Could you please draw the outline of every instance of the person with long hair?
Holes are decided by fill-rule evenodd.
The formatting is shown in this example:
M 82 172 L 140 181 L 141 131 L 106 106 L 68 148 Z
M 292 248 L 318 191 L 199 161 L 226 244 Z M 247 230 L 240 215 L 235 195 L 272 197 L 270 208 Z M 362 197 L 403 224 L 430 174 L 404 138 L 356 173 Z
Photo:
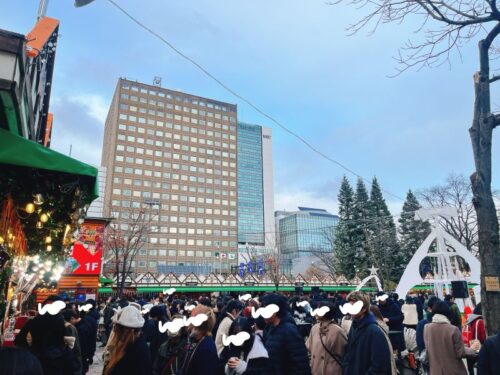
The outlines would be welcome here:
M 240 345 L 232 343 L 224 348 L 220 356 L 225 375 L 264 375 L 269 374 L 269 357 L 262 341 L 262 336 L 254 334 L 252 327 L 252 323 L 250 319 L 243 317 L 239 317 L 233 321 L 230 327 L 229 336 L 236 335 L 241 332 L 247 332 L 251 337 Z
M 426 325 L 424 329 L 424 336 L 425 346 L 427 353 L 430 371 L 429 374 L 440 374 L 467 375 L 467 371 L 462 359 L 468 355 L 475 355 L 474 351 L 464 346 L 460 330 L 455 326 L 450 323 L 453 315 L 448 302 L 439 301 L 434 306 L 432 312 L 432 322 Z
M 114 321 L 113 333 L 108 343 L 109 355 L 103 371 L 103 375 L 123 375 L 127 374 L 134 375 L 150 375 L 152 370 L 150 351 L 142 335 L 142 328 L 144 324 L 144 320 L 139 310 L 133 306 L 127 306 L 118 312 Z
M 218 359 L 217 350 L 212 335 L 212 330 L 215 323 L 215 315 L 212 309 L 203 305 L 199 305 L 191 311 L 191 317 L 195 317 L 202 314 L 206 314 L 206 319 L 199 326 L 191 325 L 188 328 L 190 344 L 185 357 L 181 372 L 181 375 L 217 375 Z
M 332 303 L 328 303 L 324 305 L 330 310 L 322 316 L 316 315 L 317 323 L 311 329 L 310 335 L 306 341 L 306 346 L 310 353 L 310 362 L 312 375 L 342 375 L 342 360 L 347 342 L 347 336 L 344 330 L 334 322 L 334 318 L 337 314 L 338 306 Z

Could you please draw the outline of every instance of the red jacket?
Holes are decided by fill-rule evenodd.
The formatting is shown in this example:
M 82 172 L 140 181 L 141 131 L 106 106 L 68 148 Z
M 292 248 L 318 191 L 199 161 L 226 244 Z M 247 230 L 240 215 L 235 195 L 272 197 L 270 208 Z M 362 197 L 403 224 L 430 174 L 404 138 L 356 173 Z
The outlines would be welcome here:
M 467 324 L 463 332 L 463 336 L 464 342 L 467 346 L 470 346 L 470 342 L 475 339 L 479 340 L 482 344 L 486 339 L 486 335 L 484 323 L 482 316 L 473 314 L 470 314 L 468 319 Z

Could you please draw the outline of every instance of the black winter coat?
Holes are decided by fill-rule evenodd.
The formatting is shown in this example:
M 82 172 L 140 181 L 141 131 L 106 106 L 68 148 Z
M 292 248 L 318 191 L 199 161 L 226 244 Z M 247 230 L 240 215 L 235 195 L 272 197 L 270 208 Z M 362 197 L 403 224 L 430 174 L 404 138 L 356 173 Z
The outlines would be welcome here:
M 183 375 L 216 375 L 218 367 L 218 359 L 217 351 L 214 340 L 211 336 L 207 336 L 193 349 L 194 345 L 191 347 L 186 356 L 181 373 Z
M 90 316 L 86 315 L 77 323 L 74 325 L 77 329 L 80 342 L 82 361 L 84 369 L 86 369 L 90 361 L 93 357 L 96 349 L 97 331 L 97 325 L 94 318 Z
M 311 375 L 308 354 L 304 340 L 293 320 L 290 316 L 286 316 L 276 327 L 271 327 L 265 332 L 264 339 L 264 345 L 268 352 L 269 358 L 272 368 L 272 373 L 276 375 Z
M 151 375 L 152 371 L 152 367 L 149 349 L 142 335 L 128 347 L 124 356 L 115 366 L 110 373 L 110 375 Z
M 158 353 L 158 350 L 162 344 L 166 341 L 168 337 L 168 333 L 161 333 L 159 330 L 159 322 L 150 318 L 145 324 L 143 328 L 144 336 L 146 341 L 149 345 L 151 355 L 151 359 L 154 364 L 154 362 L 156 357 Z
M 399 305 L 391 299 L 386 299 L 387 303 L 385 305 L 379 304 L 378 306 L 381 313 L 383 317 L 389 319 L 389 322 L 387 322 L 390 331 L 403 331 L 403 324 L 404 316 Z
M 45 375 L 73 375 L 78 368 L 78 364 L 73 353 L 69 347 L 63 345 L 61 346 L 51 346 L 42 352 L 34 353 L 40 361 Z
M 404 338 L 404 328 L 403 326 L 404 314 L 402 313 L 400 305 L 391 299 L 387 299 L 386 305 L 379 304 L 379 308 L 381 313 L 383 317 L 389 319 L 389 322 L 387 322 L 390 331 L 399 331 L 399 333 L 390 333 L 389 337 L 393 348 L 398 350 L 401 352 L 406 349 Z
M 391 375 L 391 355 L 385 334 L 377 324 L 374 316 L 370 313 L 359 321 L 353 320 L 352 326 L 349 332 L 347 345 L 343 360 L 343 375 Z
M 488 338 L 483 344 L 478 357 L 477 362 L 477 375 L 491 375 L 498 374 L 498 370 L 499 366 L 498 361 L 500 357 L 500 332 L 496 335 Z

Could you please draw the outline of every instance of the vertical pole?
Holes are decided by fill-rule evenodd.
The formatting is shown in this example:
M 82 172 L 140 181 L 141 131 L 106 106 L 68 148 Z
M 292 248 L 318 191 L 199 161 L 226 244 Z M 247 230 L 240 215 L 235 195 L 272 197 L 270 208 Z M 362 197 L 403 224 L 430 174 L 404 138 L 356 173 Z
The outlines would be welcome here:
M 42 18 L 45 16 L 49 0 L 40 0 L 39 6 L 37 14 L 37 22 Z

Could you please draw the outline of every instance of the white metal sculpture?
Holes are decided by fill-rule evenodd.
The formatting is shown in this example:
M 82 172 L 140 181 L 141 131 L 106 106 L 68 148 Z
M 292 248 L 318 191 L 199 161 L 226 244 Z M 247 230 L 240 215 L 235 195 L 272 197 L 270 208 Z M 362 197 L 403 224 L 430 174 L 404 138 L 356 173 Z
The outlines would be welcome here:
M 466 247 L 443 229 L 439 222 L 442 217 L 453 217 L 458 215 L 456 209 L 448 207 L 442 207 L 444 208 L 422 209 L 416 212 L 415 217 L 422 220 L 434 219 L 432 223 L 432 231 L 420 246 L 413 256 L 406 268 L 401 278 L 395 293 L 404 298 L 410 289 L 419 284 L 431 282 L 434 284 L 434 289 L 437 295 L 442 299 L 444 290 L 449 294 L 449 285 L 451 281 L 465 280 L 480 284 L 480 263 L 471 253 Z M 427 257 L 432 257 L 436 258 L 437 268 L 432 279 L 423 279 L 420 273 L 420 262 Z M 461 256 L 469 265 L 471 272 L 467 278 L 458 268 L 456 259 L 453 268 L 451 257 Z M 431 245 L 435 240 L 437 245 L 435 252 L 429 252 Z
M 377 285 L 377 287 L 379 291 L 383 291 L 383 289 L 379 278 L 377 273 L 378 269 L 373 266 L 370 269 L 370 275 L 363 279 L 356 289 L 356 291 L 360 291 L 362 287 L 366 285 L 369 280 L 374 279 Z

